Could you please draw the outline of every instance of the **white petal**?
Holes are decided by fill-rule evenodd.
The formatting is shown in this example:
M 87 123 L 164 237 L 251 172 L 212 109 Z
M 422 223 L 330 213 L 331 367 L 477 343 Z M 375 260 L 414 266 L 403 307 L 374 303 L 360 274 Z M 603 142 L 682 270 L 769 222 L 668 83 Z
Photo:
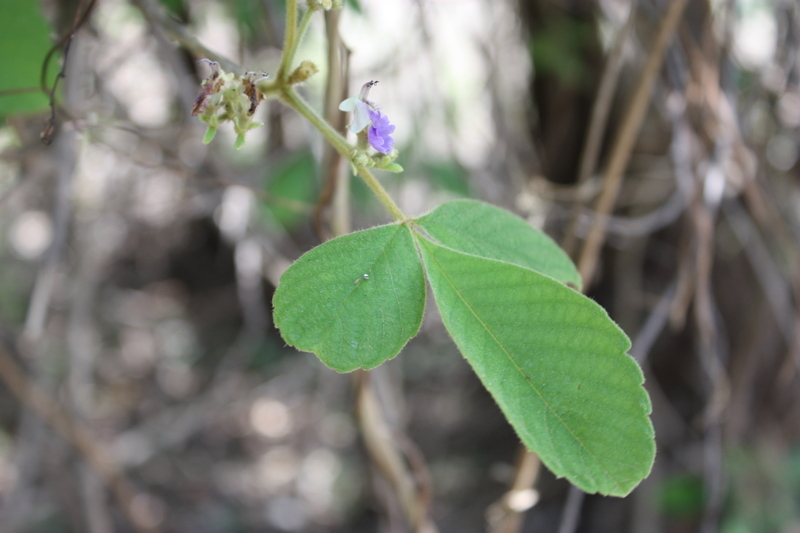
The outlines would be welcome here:
M 369 106 L 364 102 L 359 99 L 356 104 L 353 116 L 353 120 L 350 125 L 350 130 L 355 133 L 360 132 L 370 124 L 371 120 L 369 116 Z
M 341 102 L 339 106 L 339 110 L 346 112 L 353 111 L 356 107 L 358 102 L 360 102 L 359 98 L 357 97 L 352 97 L 345 100 Z

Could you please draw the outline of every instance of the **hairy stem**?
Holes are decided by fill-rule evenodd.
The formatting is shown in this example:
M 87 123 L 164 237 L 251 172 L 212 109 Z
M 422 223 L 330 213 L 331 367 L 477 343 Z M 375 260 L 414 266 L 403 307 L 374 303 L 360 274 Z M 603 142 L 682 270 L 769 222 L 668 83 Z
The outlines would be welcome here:
M 347 159 L 351 160 L 353 147 L 291 88 L 287 87 L 283 91 L 283 100 L 286 104 L 295 109 L 311 122 L 336 149 Z M 370 171 L 364 167 L 358 167 L 357 172 L 395 220 L 402 221 L 408 219 L 405 215 Z
M 305 117 L 314 127 L 318 129 L 329 142 L 345 157 L 349 160 L 351 157 L 352 146 L 332 127 L 303 99 L 290 87 L 285 87 L 282 92 L 283 100 L 286 104 L 293 108 Z
M 313 14 L 315 10 L 309 8 L 304 13 L 297 30 L 290 48 L 284 48 L 281 65 L 278 75 L 281 82 L 285 82 L 291 74 L 291 65 L 293 64 L 295 55 L 301 41 L 310 24 Z
M 289 51 L 296 49 L 297 31 L 297 0 L 286 0 L 286 21 L 284 41 L 283 52 L 281 60 L 276 77 L 279 82 L 286 79 L 289 64 L 293 58 Z
M 379 200 L 390 213 L 393 218 L 397 221 L 406 221 L 408 218 L 396 204 L 375 177 L 367 168 L 359 167 L 357 170 L 359 175 L 369 187 Z

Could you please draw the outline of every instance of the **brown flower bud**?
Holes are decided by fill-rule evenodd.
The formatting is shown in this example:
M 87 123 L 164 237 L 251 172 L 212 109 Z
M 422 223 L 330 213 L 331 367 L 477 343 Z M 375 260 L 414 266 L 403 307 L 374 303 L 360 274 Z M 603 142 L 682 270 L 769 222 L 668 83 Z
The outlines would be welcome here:
M 292 85 L 303 82 L 318 72 L 318 68 L 312 61 L 303 61 L 291 74 L 288 79 L 288 83 Z

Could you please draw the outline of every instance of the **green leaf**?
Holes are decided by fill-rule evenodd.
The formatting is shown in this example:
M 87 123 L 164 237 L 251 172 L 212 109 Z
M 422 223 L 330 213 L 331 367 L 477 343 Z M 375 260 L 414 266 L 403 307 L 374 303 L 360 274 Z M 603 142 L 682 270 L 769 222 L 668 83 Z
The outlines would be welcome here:
M 419 238 L 427 276 L 446 328 L 527 447 L 535 452 L 556 475 L 565 477 L 586 492 L 622 496 L 627 494 L 650 472 L 655 453 L 653 428 L 648 416 L 651 410 L 649 398 L 643 387 L 643 374 L 634 360 L 625 353 L 631 346 L 628 338 L 596 303 L 553 279 L 517 265 L 462 253 Z
M 467 173 L 461 166 L 453 162 L 439 162 L 426 164 L 423 168 L 424 172 L 429 178 L 431 183 L 438 188 L 451 192 L 462 197 L 467 197 L 471 196 L 470 187 Z
M 185 13 L 185 9 L 183 4 L 183 0 L 160 0 L 160 3 L 165 6 L 170 13 L 172 15 L 181 19 Z
M 284 164 L 270 169 L 265 189 L 268 194 L 279 199 L 284 199 L 313 207 L 317 189 L 317 171 L 315 157 L 309 152 L 305 152 Z M 264 208 L 270 212 L 269 218 L 273 217 L 286 228 L 290 229 L 305 219 L 306 215 L 283 205 L 279 202 L 271 202 Z
M 507 262 L 532 269 L 564 283 L 569 283 L 580 289 L 582 285 L 580 275 L 566 253 L 549 237 L 522 219 L 503 209 L 485 203 L 472 200 L 455 200 L 443 204 L 417 220 L 417 224 L 441 244 L 465 253 Z
M 395 163 L 391 163 L 389 164 L 379 168 L 382 170 L 397 173 L 403 172 L 403 167 L 400 165 Z
M 217 129 L 216 127 L 209 125 L 206 131 L 202 140 L 203 144 L 208 144 L 214 139 Z
M 48 97 L 37 89 L 40 85 L 40 75 L 43 62 L 52 45 L 49 26 L 39 10 L 39 3 L 31 0 L 3 0 L 2 15 L 0 15 L 0 73 L 0 91 L 29 88 L 35 90 L 19 93 L 9 93 L 0 95 L 0 115 L 27 112 L 36 112 L 48 108 Z M 58 68 L 58 55 L 50 60 L 48 82 L 52 83 Z
M 283 274 L 273 300 L 275 322 L 287 343 L 301 350 L 315 353 L 326 365 L 340 372 L 348 372 L 359 368 L 370 369 L 395 356 L 420 328 L 425 302 L 425 283 L 420 261 L 407 226 L 394 224 L 354 233 L 328 241 L 303 255 Z
M 346 0 L 346 4 L 356 12 L 360 14 L 364 13 L 360 4 L 359 0 Z

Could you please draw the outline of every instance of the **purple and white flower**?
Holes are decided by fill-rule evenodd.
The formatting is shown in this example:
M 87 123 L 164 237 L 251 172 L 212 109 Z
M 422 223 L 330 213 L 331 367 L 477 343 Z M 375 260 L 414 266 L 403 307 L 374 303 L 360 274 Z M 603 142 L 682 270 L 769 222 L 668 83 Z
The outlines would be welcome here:
M 389 119 L 379 111 L 376 105 L 367 99 L 369 90 L 379 82 L 371 81 L 363 85 L 359 95 L 346 99 L 340 104 L 339 109 L 346 112 L 353 112 L 353 119 L 349 127 L 354 133 L 359 133 L 369 126 L 367 133 L 368 140 L 372 147 L 379 152 L 386 154 L 392 152 L 394 139 L 389 135 L 395 130 L 395 126 L 390 124 Z

